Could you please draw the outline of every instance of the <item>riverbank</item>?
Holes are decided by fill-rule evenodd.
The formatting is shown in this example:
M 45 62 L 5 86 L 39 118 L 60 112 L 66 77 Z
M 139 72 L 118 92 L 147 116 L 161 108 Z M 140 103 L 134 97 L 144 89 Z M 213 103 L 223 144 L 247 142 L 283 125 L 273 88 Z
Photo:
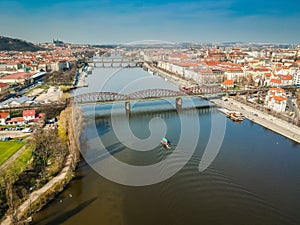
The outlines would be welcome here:
M 56 176 L 48 182 L 41 188 L 37 190 L 32 192 L 24 202 L 18 207 L 16 216 L 17 220 L 21 223 L 31 221 L 30 216 L 34 213 L 42 209 L 42 207 L 54 198 L 59 192 L 63 191 L 64 187 L 71 181 L 74 176 L 74 171 L 79 158 L 79 150 L 77 144 L 80 133 L 81 121 L 82 116 L 79 112 L 77 108 L 67 108 L 61 113 L 60 120 L 60 127 L 63 127 L 64 132 L 67 134 L 69 153 L 65 160 L 64 165 L 62 169 L 57 176 Z M 1 223 L 1 225 L 8 225 L 13 224 L 12 219 L 8 214 Z M 76 123 L 73 122 L 76 121 Z
M 176 74 L 169 72 L 163 70 L 155 66 L 151 65 L 150 64 L 145 62 L 143 65 L 143 68 L 145 68 L 152 72 L 157 74 L 162 77 L 166 79 L 165 80 L 170 82 L 180 87 L 180 86 L 184 86 L 186 87 L 196 85 L 196 83 L 190 80 L 187 80 Z
M 82 69 L 79 69 L 75 77 L 74 83 L 73 86 L 77 88 L 84 87 L 88 87 L 88 84 L 86 80 L 87 73 L 81 68 Z
M 31 193 L 27 200 L 21 204 L 18 208 L 18 212 L 17 217 L 21 222 L 30 222 L 31 220 L 30 215 L 33 213 L 38 211 L 51 200 L 55 197 L 56 194 L 62 191 L 65 186 L 69 183 L 74 176 L 72 166 L 71 168 L 72 162 L 72 157 L 70 154 L 67 158 L 65 165 L 61 172 L 55 177 L 45 185 L 41 188 Z M 6 219 L 1 222 L 1 225 L 9 225 L 13 224 L 10 216 L 7 216 Z
M 298 143 L 300 143 L 300 127 L 298 127 L 285 121 L 278 118 L 274 117 L 259 110 L 253 108 L 235 100 L 231 98 L 227 98 L 227 102 L 221 99 L 214 99 L 210 101 L 221 107 L 228 109 L 228 110 L 237 111 L 241 112 L 246 118 L 269 129 L 286 137 Z

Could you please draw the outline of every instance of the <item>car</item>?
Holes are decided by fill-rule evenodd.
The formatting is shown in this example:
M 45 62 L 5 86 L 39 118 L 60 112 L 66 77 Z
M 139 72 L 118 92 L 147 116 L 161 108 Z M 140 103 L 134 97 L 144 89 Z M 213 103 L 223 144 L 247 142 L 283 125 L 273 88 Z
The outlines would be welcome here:
M 21 131 L 24 133 L 31 133 L 32 131 L 32 129 L 30 128 L 25 128 Z
M 254 116 L 258 116 L 259 115 L 255 113 Z

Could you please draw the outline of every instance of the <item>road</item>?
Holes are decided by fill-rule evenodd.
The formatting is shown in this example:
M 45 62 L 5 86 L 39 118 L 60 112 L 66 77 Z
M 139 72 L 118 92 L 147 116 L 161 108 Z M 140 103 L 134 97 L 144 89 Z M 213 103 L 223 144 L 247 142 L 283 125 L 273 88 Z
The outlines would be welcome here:
M 295 113 L 295 117 L 293 118 L 300 118 L 300 114 L 299 109 L 295 104 L 293 101 L 295 101 L 295 98 L 289 98 L 287 102 L 287 106 L 290 108 L 287 110 Z
M 23 131 L 0 131 L 0 138 L 8 137 L 13 138 L 20 138 L 26 136 L 28 136 L 28 132 L 27 134 L 22 132 Z

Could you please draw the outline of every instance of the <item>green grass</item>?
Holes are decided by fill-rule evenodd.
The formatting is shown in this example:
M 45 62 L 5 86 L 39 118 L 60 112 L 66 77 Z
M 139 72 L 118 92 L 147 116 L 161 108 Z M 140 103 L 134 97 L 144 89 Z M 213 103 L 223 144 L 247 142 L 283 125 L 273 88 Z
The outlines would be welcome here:
M 5 142 L 1 141 L 0 144 L 0 165 L 1 165 L 8 159 L 24 145 L 24 143 L 22 142 L 11 141 Z
M 18 158 L 11 163 L 7 168 L 7 170 L 16 174 L 18 174 L 23 171 L 26 167 L 32 156 L 32 149 L 30 147 L 26 147 L 26 149 L 20 154 Z

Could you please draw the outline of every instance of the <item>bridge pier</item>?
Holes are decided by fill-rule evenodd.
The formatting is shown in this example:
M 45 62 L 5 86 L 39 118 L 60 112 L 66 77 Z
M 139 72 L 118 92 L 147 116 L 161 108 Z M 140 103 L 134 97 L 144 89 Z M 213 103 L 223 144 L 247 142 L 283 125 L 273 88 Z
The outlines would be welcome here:
M 125 107 L 126 113 L 129 113 L 131 110 L 130 102 L 125 102 Z
M 178 110 L 182 109 L 182 98 L 178 97 L 180 98 L 176 98 L 176 109 Z

